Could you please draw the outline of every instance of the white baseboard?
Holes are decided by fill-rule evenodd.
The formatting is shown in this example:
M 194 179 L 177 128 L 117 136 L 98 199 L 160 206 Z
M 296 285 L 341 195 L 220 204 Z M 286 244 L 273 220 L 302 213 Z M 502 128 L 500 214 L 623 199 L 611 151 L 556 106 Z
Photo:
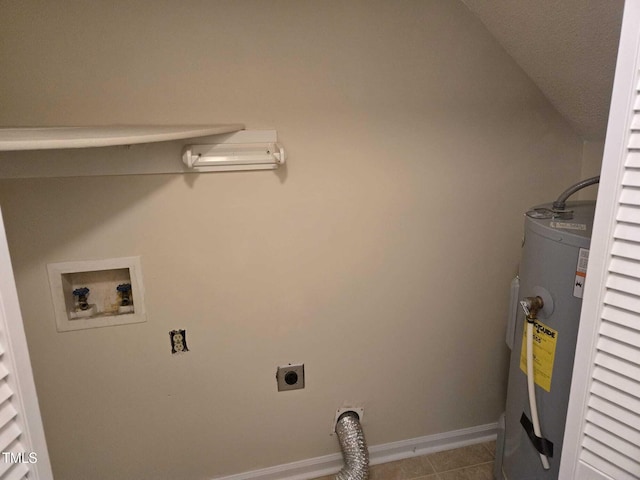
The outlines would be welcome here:
M 495 440 L 497 433 L 497 423 L 493 423 L 469 428 L 379 445 L 369 447 L 370 464 L 374 465 L 407 458 L 433 453 L 488 441 Z M 216 477 L 216 480 L 306 480 L 337 473 L 343 466 L 342 455 L 338 453 L 247 472 L 223 477 Z

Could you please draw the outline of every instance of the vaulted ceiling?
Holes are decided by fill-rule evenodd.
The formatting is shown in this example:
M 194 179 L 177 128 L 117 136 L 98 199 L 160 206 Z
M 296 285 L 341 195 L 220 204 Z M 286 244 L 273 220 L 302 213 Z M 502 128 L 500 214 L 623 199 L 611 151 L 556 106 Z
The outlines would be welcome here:
M 602 140 L 605 136 L 620 30 L 624 0 L 462 0 L 466 5 L 480 20 L 533 81 L 559 112 L 585 140 Z

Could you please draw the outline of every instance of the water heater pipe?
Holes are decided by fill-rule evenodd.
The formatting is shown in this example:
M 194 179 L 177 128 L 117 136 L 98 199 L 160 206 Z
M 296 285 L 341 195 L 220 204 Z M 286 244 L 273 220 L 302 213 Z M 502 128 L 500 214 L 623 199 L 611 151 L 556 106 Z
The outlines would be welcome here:
M 534 431 L 536 437 L 542 437 L 535 394 L 534 372 L 533 361 L 533 333 L 534 323 L 537 318 L 537 314 L 544 306 L 542 298 L 538 296 L 534 297 L 528 297 L 520 302 L 522 307 L 526 314 L 527 327 L 526 336 L 526 354 L 527 376 L 527 383 L 530 409 Z M 544 469 L 548 470 L 550 466 L 547 456 L 540 452 L 540 459 Z
M 345 465 L 336 476 L 335 480 L 368 480 L 369 476 L 369 455 L 362 428 L 360 424 L 359 417 L 357 413 L 353 411 L 347 411 L 339 417 L 336 426 L 336 431 L 344 459 Z
M 599 183 L 600 176 L 596 176 L 583 180 L 573 185 L 564 191 L 553 204 L 553 210 L 564 210 L 566 206 L 566 202 L 569 197 L 578 191 L 586 187 L 594 184 Z

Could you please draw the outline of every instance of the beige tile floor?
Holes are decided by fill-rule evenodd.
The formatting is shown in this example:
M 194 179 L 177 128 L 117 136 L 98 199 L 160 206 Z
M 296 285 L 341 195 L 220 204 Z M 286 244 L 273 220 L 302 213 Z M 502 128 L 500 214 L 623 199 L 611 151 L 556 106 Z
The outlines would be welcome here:
M 493 466 L 495 454 L 495 441 L 460 448 L 392 462 L 384 464 L 370 466 L 370 480 L 492 480 Z M 326 476 L 314 480 L 334 480 L 336 476 Z

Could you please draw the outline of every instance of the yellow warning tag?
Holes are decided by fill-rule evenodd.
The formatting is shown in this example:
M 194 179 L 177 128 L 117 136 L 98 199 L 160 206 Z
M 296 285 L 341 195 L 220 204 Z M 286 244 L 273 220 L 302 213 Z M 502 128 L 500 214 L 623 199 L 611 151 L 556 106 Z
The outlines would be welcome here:
M 536 320 L 534 323 L 533 338 L 533 347 L 534 379 L 536 384 L 548 392 L 550 392 L 553 368 L 558 332 L 551 328 Z M 526 326 L 524 328 L 520 361 L 520 368 L 526 374 L 527 370 L 526 365 Z

